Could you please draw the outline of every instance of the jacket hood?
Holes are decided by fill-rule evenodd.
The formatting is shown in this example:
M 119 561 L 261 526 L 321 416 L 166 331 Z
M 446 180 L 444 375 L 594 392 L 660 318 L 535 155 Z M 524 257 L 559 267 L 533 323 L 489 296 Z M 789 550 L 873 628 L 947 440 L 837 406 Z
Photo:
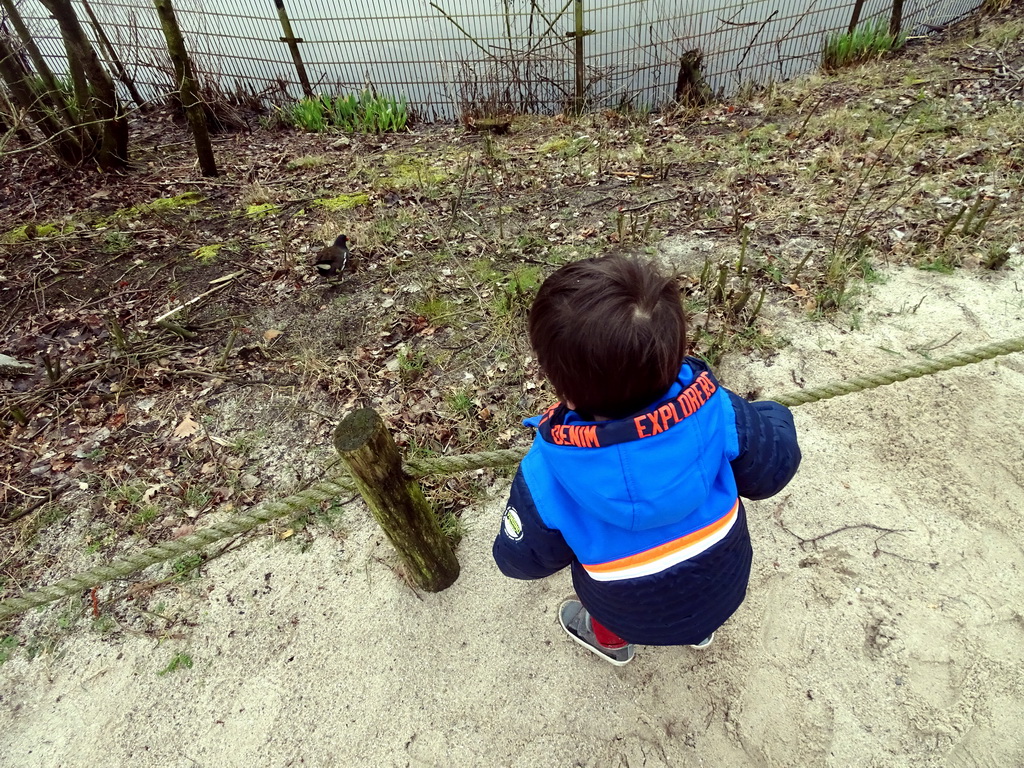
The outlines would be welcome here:
M 629 417 L 605 422 L 589 422 L 559 403 L 540 415 L 523 422 L 538 429 L 534 444 L 553 479 L 583 512 L 616 527 L 632 531 L 641 531 L 674 524 L 705 508 L 710 495 L 723 492 L 722 465 L 737 454 L 738 446 L 730 400 L 703 361 L 686 357 L 676 381 L 661 399 Z

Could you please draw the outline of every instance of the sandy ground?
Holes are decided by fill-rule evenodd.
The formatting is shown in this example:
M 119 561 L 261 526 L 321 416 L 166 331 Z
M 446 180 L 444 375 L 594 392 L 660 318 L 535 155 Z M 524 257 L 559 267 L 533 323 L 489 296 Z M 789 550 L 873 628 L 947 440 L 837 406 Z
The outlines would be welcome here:
M 0 764 L 7 766 L 570 766 L 1024 766 L 1024 534 L 1018 521 L 1024 508 L 1024 355 L 1019 355 L 795 409 L 805 459 L 799 475 L 778 498 L 748 505 L 756 558 L 748 599 L 707 651 L 641 647 L 633 664 L 615 669 L 572 644 L 557 625 L 556 607 L 572 591 L 566 573 L 533 584 L 504 580 L 490 561 L 490 544 L 503 501 L 500 488 L 493 502 L 465 513 L 471 527 L 458 553 L 464 570 L 455 586 L 438 595 L 417 595 L 392 572 L 390 548 L 360 510 L 349 513 L 344 541 L 323 535 L 308 551 L 263 539 L 211 563 L 187 600 L 196 624 L 188 638 L 162 642 L 131 636 L 114 644 L 84 632 L 62 643 L 59 654 L 29 661 L 21 654 L 0 668 Z M 1024 285 L 1014 272 L 950 277 L 902 269 L 872 290 L 853 333 L 843 324 L 778 319 L 791 345 L 769 361 L 734 359 L 719 372 L 733 389 L 781 393 L 921 358 L 911 348 L 953 340 L 933 356 L 1024 334 Z M 190 653 L 195 666 L 161 676 L 157 674 L 177 651 Z

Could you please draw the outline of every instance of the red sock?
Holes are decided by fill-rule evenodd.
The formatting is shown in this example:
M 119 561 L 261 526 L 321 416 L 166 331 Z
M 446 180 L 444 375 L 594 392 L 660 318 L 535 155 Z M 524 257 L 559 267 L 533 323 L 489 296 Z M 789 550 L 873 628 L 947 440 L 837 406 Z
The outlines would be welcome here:
M 609 649 L 619 649 L 628 645 L 628 642 L 611 631 L 602 625 L 595 619 L 591 615 L 591 623 L 597 642 L 602 646 Z

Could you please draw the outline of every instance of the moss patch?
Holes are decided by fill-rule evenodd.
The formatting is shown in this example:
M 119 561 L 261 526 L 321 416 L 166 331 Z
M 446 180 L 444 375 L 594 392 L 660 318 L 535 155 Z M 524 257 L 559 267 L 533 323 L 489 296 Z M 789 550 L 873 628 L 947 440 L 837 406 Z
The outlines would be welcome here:
M 204 195 L 198 192 L 188 192 L 181 195 L 167 198 L 159 198 L 149 203 L 138 206 L 134 209 L 140 214 L 168 211 L 186 207 L 200 203 L 206 199 Z
M 447 180 L 451 175 L 442 168 L 434 165 L 422 158 L 403 155 L 390 155 L 385 157 L 385 162 L 390 172 L 390 176 L 382 180 L 383 185 L 396 189 L 422 188 L 439 184 Z
M 245 213 L 246 217 L 251 219 L 258 220 L 278 213 L 282 210 L 280 206 L 272 203 L 261 203 L 248 206 Z
M 286 168 L 291 170 L 317 168 L 329 165 L 335 162 L 332 158 L 326 155 L 319 154 L 317 155 L 309 155 L 300 157 L 288 162 Z
M 330 211 L 350 210 L 359 206 L 369 204 L 369 195 L 365 193 L 349 193 L 335 196 L 331 198 L 321 198 L 314 201 L 316 205 L 320 206 Z
M 70 224 L 38 224 L 30 223 L 25 225 L 12 229 L 0 236 L 0 242 L 7 244 L 14 244 L 24 242 L 31 239 L 69 234 L 74 231 L 74 226 Z
M 562 152 L 566 150 L 571 144 L 570 140 L 566 138 L 555 138 L 539 144 L 536 148 L 536 151 L 541 154 L 546 154 Z
M 224 244 L 211 244 L 196 249 L 192 254 L 197 261 L 203 265 L 209 265 L 215 262 L 219 252 L 224 246 Z
M 537 145 L 535 151 L 539 154 L 547 156 L 555 156 L 565 159 L 569 159 L 577 157 L 596 146 L 594 139 L 587 135 L 578 135 L 571 137 L 562 135 L 553 137 Z M 635 156 L 637 148 L 623 143 L 619 152 L 627 156 Z M 639 148 L 642 155 L 643 148 Z
M 95 228 L 104 228 L 110 225 L 114 220 L 129 220 L 136 219 L 151 213 L 161 213 L 191 206 L 203 202 L 206 198 L 203 194 L 196 192 L 188 192 L 177 196 L 157 199 L 147 203 L 116 211 L 108 218 L 100 220 L 94 224 Z

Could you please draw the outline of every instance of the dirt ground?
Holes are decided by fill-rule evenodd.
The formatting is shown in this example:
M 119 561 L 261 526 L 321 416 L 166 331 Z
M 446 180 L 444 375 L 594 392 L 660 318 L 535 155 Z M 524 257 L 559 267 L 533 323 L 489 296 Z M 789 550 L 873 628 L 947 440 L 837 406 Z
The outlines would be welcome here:
M 317 537 L 306 550 L 267 534 L 207 564 L 204 574 L 168 600 L 192 620 L 188 637 L 162 639 L 128 634 L 114 642 L 83 632 L 67 639 L 53 656 L 11 658 L 0 670 L 0 763 L 6 766 L 137 765 L 141 766 L 448 765 L 557 766 L 1007 766 L 1024 764 L 1024 616 L 1024 541 L 1018 519 L 1024 505 L 1023 358 L 1012 356 L 795 409 L 805 461 L 794 482 L 778 497 L 748 505 L 756 558 L 747 601 L 706 650 L 640 647 L 632 665 L 615 669 L 575 646 L 557 626 L 556 605 L 572 591 L 566 573 L 536 583 L 504 580 L 488 553 L 508 484 L 494 485 L 491 499 L 464 513 L 469 527 L 459 551 L 463 571 L 456 585 L 437 595 L 417 594 L 396 576 L 389 547 L 363 511 L 349 511 L 341 538 Z M 719 372 L 734 389 L 781 393 L 1020 335 L 1024 329 L 1024 287 L 1019 256 L 1006 273 L 946 276 L 904 268 L 887 270 L 856 317 L 823 324 L 785 311 L 772 318 L 791 344 L 775 356 L 733 357 Z M 184 653 L 192 664 L 168 669 Z

